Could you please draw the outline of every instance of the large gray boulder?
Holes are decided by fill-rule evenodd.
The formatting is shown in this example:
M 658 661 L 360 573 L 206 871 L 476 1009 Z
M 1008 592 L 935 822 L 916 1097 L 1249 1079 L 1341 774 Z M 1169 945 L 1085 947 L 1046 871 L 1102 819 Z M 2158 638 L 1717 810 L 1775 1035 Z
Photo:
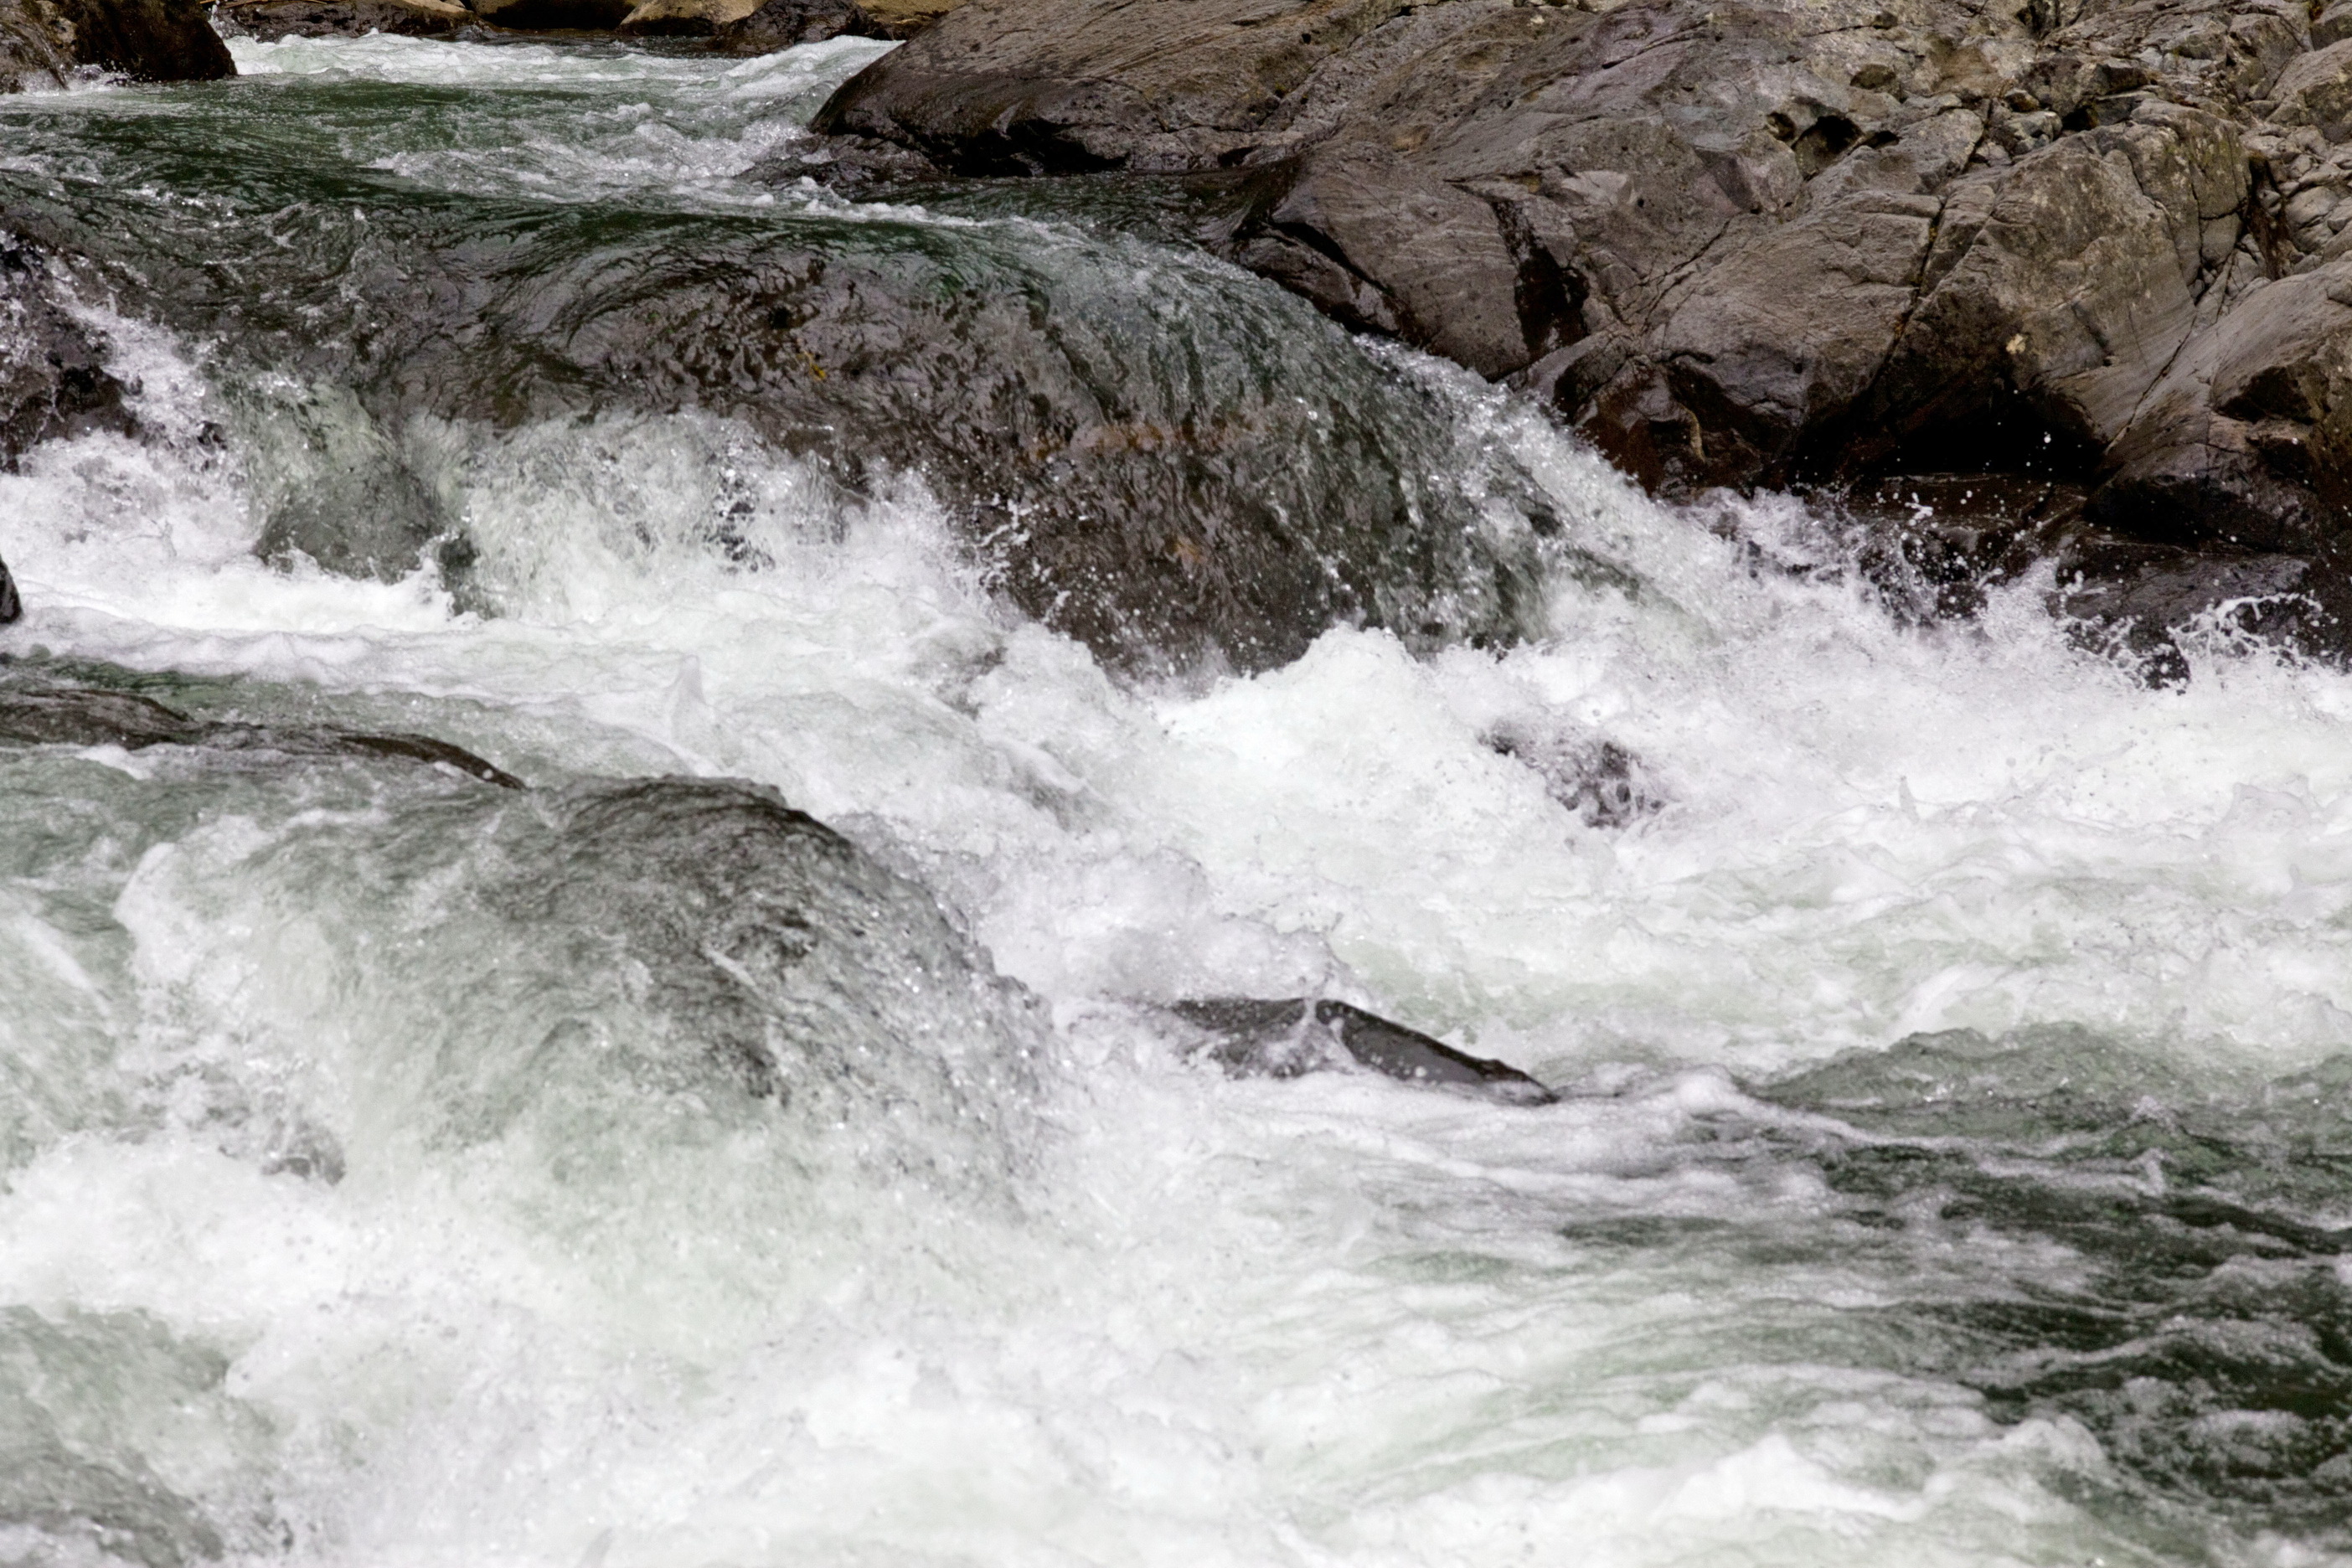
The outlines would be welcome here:
M 220 344 L 223 425 L 253 461 L 264 554 L 397 579 L 430 551 L 467 594 L 466 522 L 442 499 L 440 458 L 412 444 L 419 415 L 487 435 L 575 416 L 697 414 L 730 421 L 805 460 L 835 494 L 892 492 L 919 476 L 992 589 L 1023 612 L 1139 674 L 1281 666 L 1336 623 L 1381 626 L 1417 647 L 1512 640 L 1541 626 L 1542 533 L 1559 523 L 1528 486 L 1462 450 L 1463 432 L 1427 386 L 1370 360 L 1306 306 L 1204 258 L 1072 227 L 1042 247 L 1030 228 L 803 216 L 785 230 L 734 214 L 610 214 L 566 203 L 498 216 L 501 243 L 484 244 L 477 209 L 390 200 L 364 208 L 301 203 L 291 243 L 247 249 L 245 271 L 189 265 L 210 228 L 175 208 L 128 224 L 108 205 L 57 219 L 93 290 L 137 290 L 171 330 Z M 712 549 L 752 572 L 769 564 L 749 499 L 714 510 L 704 525 Z M 280 190 L 238 188 L 233 200 L 292 204 L 308 186 L 291 179 Z
M 224 44 L 210 26 L 202 0 L 0 0 L 0 92 L 29 85 L 60 87 L 74 70 L 89 68 L 146 82 L 213 80 L 236 75 L 234 64 Z
M 2093 489 L 2091 523 L 2133 540 L 2315 555 L 2339 527 L 2349 452 L 2334 435 L 2336 364 L 2352 319 L 2326 279 L 2352 250 L 2352 12 L 2332 22 L 2289 0 L 2040 0 L 2022 5 L 1980 0 L 976 0 L 843 88 L 818 125 L 894 142 L 971 174 L 1175 171 L 1224 194 L 1210 243 L 1357 328 L 1389 333 L 1536 392 L 1631 473 L 1667 492 L 1718 484 L 1834 484 L 1958 468 L 2058 479 Z

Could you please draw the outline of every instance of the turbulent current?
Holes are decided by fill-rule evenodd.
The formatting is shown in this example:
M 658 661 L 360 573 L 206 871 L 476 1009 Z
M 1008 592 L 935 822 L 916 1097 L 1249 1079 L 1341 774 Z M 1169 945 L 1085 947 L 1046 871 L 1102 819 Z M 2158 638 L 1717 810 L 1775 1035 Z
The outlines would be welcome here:
M 1370 341 L 1186 246 L 1183 195 L 1099 181 L 897 188 L 857 202 L 805 178 L 803 120 L 879 46 L 845 40 L 746 62 L 605 47 L 367 40 L 238 46 L 236 82 L 0 99 L 0 205 L 128 391 L 124 419 L 35 445 L 0 481 L 0 542 L 27 609 L 0 640 L 0 1564 L 656 1565 L 2305 1564 L 2352 1561 L 2352 679 L 2210 637 L 2168 685 L 2051 618 L 2031 577 L 1937 622 L 1829 516 L 1781 499 L 1654 505 L 1507 392 Z M 1531 1105 L 1352 1071 L 1228 1076 L 1171 1005 L 1250 995 L 1345 1000 L 1533 1075 L 1559 1099 Z M 1184 599 L 1205 561 L 1241 563 L 1225 595 Z

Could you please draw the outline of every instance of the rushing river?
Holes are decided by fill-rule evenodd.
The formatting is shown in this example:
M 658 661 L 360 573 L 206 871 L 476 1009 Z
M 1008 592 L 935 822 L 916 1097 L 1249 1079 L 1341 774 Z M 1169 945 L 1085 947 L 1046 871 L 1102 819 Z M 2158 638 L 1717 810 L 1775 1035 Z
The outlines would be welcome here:
M 1926 626 L 1794 502 L 1654 506 L 1514 398 L 1430 360 L 1349 338 L 1277 291 L 1188 250 L 1162 198 L 1095 182 L 846 201 L 793 174 L 798 125 L 877 46 L 844 40 L 746 63 L 607 47 L 370 40 L 237 45 L 237 82 L 0 99 L 0 209 L 52 242 L 79 310 L 108 334 L 137 426 L 47 442 L 0 479 L 0 542 L 28 609 L 0 638 L 0 698 L 67 687 L 142 694 L 206 724 L 432 735 L 529 782 L 523 794 L 410 758 L 262 746 L 0 745 L 0 1564 L 691 1565 L 2303 1564 L 2352 1561 L 2352 679 L 2215 643 L 2163 688 L 2054 626 L 2032 581 L 1996 591 L 1975 620 Z M 1094 612 L 993 548 L 1004 530 L 1215 528 L 1250 506 L 1417 542 L 1294 647 L 1264 605 L 1207 654 L 1144 596 Z M 728 285 L 785 257 L 962 295 L 971 398 L 776 410 L 847 383 L 726 361 Z M 1541 1078 L 1559 1102 L 1523 1107 L 1348 1072 L 1231 1079 L 1192 1057 L 1160 1005 L 1192 996 L 1341 996 Z M 992 345 L 1042 331 L 1094 397 L 1142 411 L 1038 479 Z M 1167 483 L 1175 429 L 1213 458 Z

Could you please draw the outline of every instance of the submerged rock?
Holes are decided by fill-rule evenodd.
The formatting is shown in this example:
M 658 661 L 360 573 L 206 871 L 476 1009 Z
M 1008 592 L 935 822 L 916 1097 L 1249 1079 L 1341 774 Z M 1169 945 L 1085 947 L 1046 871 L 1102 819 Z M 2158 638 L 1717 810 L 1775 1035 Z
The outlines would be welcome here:
M 53 1564 L 136 1563 L 144 1568 L 177 1568 L 269 1550 L 289 1526 L 241 1496 L 268 1467 L 272 1418 L 227 1393 L 231 1358 L 210 1346 L 183 1339 L 149 1313 L 10 1305 L 0 1309 L 0 1528 L 5 1529 L 11 1563 Z M 205 1462 L 189 1466 L 183 1456 L 201 1452 Z
M 946 173 L 919 153 L 892 142 L 852 135 L 835 135 L 791 142 L 753 169 L 751 177 L 762 184 L 777 185 L 805 178 L 852 200 L 871 198 L 898 187 L 946 181 Z
M 16 584 L 4 561 L 0 559 L 0 626 L 12 624 L 22 618 L 23 605 Z
M 1480 737 L 1492 752 L 1521 762 L 1543 780 L 1550 798 L 1589 826 L 1612 829 L 1627 827 L 1660 811 L 1666 803 L 1666 795 L 1639 758 L 1619 743 L 1552 721 L 1514 720 L 1496 724 Z
M 1652 488 L 1835 482 L 1931 471 L 2010 474 L 2085 488 L 2091 521 L 2116 535 L 2202 552 L 2313 553 L 2341 529 L 2352 480 L 2343 392 L 2352 327 L 2352 44 L 2277 0 L 2151 0 L 2129 6 L 1983 6 L 1962 0 L 1718 5 L 1690 0 L 1538 5 L 1524 0 L 1171 0 L 1145 10 L 1109 0 L 977 0 L 842 88 L 818 126 L 898 142 L 966 174 L 1181 171 L 1224 193 L 1210 243 L 1357 327 L 1390 333 L 1528 387 Z
M 668 778 L 586 785 L 549 803 L 556 833 L 544 858 L 523 853 L 519 835 L 512 878 L 488 894 L 490 907 L 532 931 L 569 931 L 615 974 L 638 968 L 643 1004 L 672 1019 L 686 1043 L 747 1093 L 820 1113 L 845 1094 L 860 1100 L 919 1086 L 926 1116 L 954 1118 L 960 1104 L 1024 1098 L 1034 1067 L 1025 1001 L 948 921 L 929 891 L 892 872 L 827 826 L 787 805 L 773 791 L 744 783 Z
M 0 0 L 0 92 L 29 85 L 61 87 L 71 73 L 83 68 L 121 75 L 140 82 L 202 81 L 235 76 L 235 66 L 224 44 L 211 27 L 202 0 Z
M 1278 667 L 1335 624 L 1387 627 L 1413 647 L 1511 642 L 1541 624 L 1543 572 L 1534 488 L 1475 453 L 1444 395 L 1373 360 L 1311 311 L 1202 258 L 1082 228 L 887 216 L 619 212 L 576 204 L 483 206 L 388 200 L 363 209 L 301 199 L 289 181 L 282 237 L 241 276 L 184 266 L 174 253 L 176 210 L 159 215 L 159 232 L 111 221 L 78 231 L 102 276 L 141 288 L 179 331 L 218 335 L 226 361 L 262 372 L 231 386 L 228 421 L 252 452 L 267 552 L 395 578 L 461 524 L 415 465 L 414 432 L 438 425 L 490 432 L 614 415 L 723 416 L 810 465 L 848 496 L 889 491 L 919 476 L 992 588 L 1023 612 L 1133 673 Z
M 0 688 L 0 743 L 59 744 L 84 747 L 113 745 L 131 752 L 167 745 L 290 756 L 389 758 L 424 763 L 509 789 L 523 789 L 522 782 L 468 752 L 425 735 L 347 731 L 327 726 L 280 726 L 199 720 L 135 693 L 67 687 Z
M 334 1019 L 371 1018 L 362 1057 L 344 1065 L 381 1089 L 372 1127 L 331 1123 L 354 1174 L 419 1137 L 446 1151 L 495 1144 L 550 1173 L 541 1202 L 597 1234 L 669 1181 L 700 1185 L 645 1242 L 667 1251 L 685 1226 L 730 1257 L 741 1249 L 745 1210 L 774 1226 L 806 1221 L 813 1200 L 900 1225 L 914 1188 L 974 1208 L 1018 1202 L 1017 1183 L 1044 1134 L 1036 1118 L 1048 1039 L 1033 1000 L 1004 980 L 927 890 L 767 788 L 738 780 L 588 780 L 526 795 L 394 798 L 368 822 L 294 828 L 264 857 L 186 865 L 174 893 L 221 920 L 299 929 L 310 980 L 329 972 L 338 990 L 330 1012 L 295 1010 L 268 1021 L 278 1048 L 309 1055 Z M 852 1190 L 818 1199 L 845 1177 Z
M 76 436 L 95 429 L 131 430 L 133 422 L 126 405 L 127 388 L 105 368 L 106 346 L 100 334 L 64 309 L 54 268 L 40 247 L 0 226 L 0 471 L 13 471 L 23 453 L 42 441 Z
M 1237 1075 L 1286 1078 L 1335 1068 L 1362 1068 L 1410 1083 L 1463 1089 L 1518 1105 L 1550 1104 L 1557 1097 L 1535 1079 L 1502 1063 L 1468 1055 L 1349 1004 L 1331 1000 L 1221 998 L 1176 1003 L 1170 1010 L 1205 1037 L 1196 1050 Z

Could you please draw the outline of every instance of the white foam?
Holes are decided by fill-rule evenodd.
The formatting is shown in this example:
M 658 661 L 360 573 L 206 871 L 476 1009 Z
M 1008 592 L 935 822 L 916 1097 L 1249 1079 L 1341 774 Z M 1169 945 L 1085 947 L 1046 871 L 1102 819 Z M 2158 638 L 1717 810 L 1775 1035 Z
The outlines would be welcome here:
M 1054 1006 L 1070 1060 L 1018 1220 L 931 1210 L 887 1190 L 787 1212 L 788 1152 L 748 1138 L 568 1175 L 521 1140 L 455 1150 L 411 1142 L 337 1187 L 226 1152 L 203 1099 L 215 1079 L 263 1089 L 339 1130 L 364 1154 L 399 1086 L 348 1064 L 395 1064 L 415 1042 L 354 1005 L 334 931 L 364 928 L 365 879 L 271 879 L 294 806 L 258 793 L 210 801 L 200 822 L 153 805 L 172 776 L 131 753 L 50 759 L 79 793 L 86 838 L 0 891 L 0 1047 L 42 1087 L 0 1196 L 0 1300 L 54 1314 L 142 1312 L 230 1358 L 226 1395 L 269 1437 L 205 1495 L 264 1499 L 278 1536 L 237 1542 L 257 1560 L 389 1564 L 1985 1563 L 2131 1558 L 2140 1548 L 2070 1500 L 2107 1460 L 2063 1421 L 2003 1426 L 1946 1382 L 1824 1363 L 1823 1302 L 1866 1310 L 1889 1284 L 1830 1250 L 1749 1265 L 1611 1251 L 1569 1231 L 1579 1218 L 1644 1215 L 1787 1228 L 1830 1224 L 1819 1179 L 1691 1151 L 1747 1113 L 1732 1072 L 1886 1043 L 1905 1031 L 2071 1020 L 2137 1039 L 2195 1070 L 2270 1070 L 2344 1047 L 2352 1021 L 2352 681 L 2257 658 L 2204 660 L 2188 687 L 2155 692 L 2072 647 L 2030 582 L 1976 626 L 1902 629 L 1850 586 L 1761 575 L 1727 534 L 1797 526 L 1773 502 L 1686 514 L 1649 504 L 1530 411 L 1455 373 L 1395 355 L 1448 399 L 1466 444 L 1507 447 L 1545 486 L 1572 544 L 1613 565 L 1620 585 L 1556 583 L 1552 637 L 1417 660 L 1377 632 L 1328 632 L 1296 665 L 1206 688 L 1139 692 L 988 594 L 935 500 L 911 478 L 868 499 L 840 494 L 744 427 L 704 415 L 618 416 L 493 431 L 420 421 L 402 448 L 429 473 L 480 551 L 478 585 L 496 613 L 464 613 L 426 565 L 394 583 L 272 569 L 256 558 L 255 478 L 204 437 L 210 394 L 166 336 L 110 322 L 155 436 L 61 442 L 0 479 L 0 534 L 29 616 L 0 646 L 252 682 L 287 700 L 429 730 L 530 773 L 682 771 L 752 776 L 910 859 Z M 1126 1005 L 1215 992 L 1334 990 L 1560 1077 L 1601 1073 L 1622 1095 L 1517 1112 L 1363 1079 L 1227 1083 L 1171 1061 Z M 803 65 L 373 40 L 236 47 L 241 65 L 386 81 L 579 89 L 618 135 L 668 121 L 630 107 L 701 92 L 712 127 Z M 1553 722 L 1637 754 L 1666 804 L 1654 818 L 1591 827 L 1487 739 L 1504 722 Z M 18 848 L 82 817 L 28 793 Z M 628 179 L 725 165 L 660 142 Z M 405 1005 L 462 1009 L 430 976 L 399 994 Z M 72 1100 L 72 1085 L 119 1079 L 124 1104 Z M 2298 1560 L 2294 1545 L 2240 1542 L 2244 1562 Z M 1955 1245 L 1957 1280 L 1996 1243 Z

